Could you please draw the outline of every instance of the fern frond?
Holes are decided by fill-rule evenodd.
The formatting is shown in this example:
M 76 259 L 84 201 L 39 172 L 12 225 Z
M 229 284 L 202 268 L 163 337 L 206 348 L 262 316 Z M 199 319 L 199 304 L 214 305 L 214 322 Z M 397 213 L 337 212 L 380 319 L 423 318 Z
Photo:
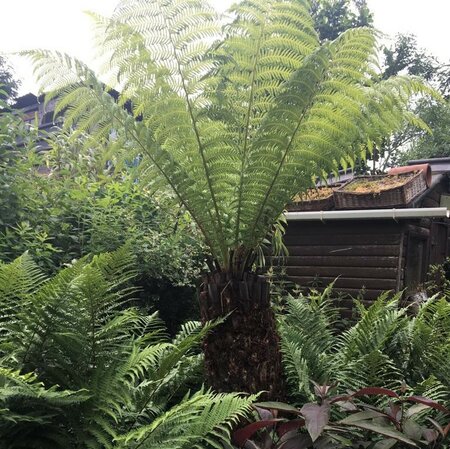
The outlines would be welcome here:
M 251 412 L 251 405 L 257 396 L 244 397 L 236 393 L 224 394 L 214 394 L 210 392 L 199 392 L 190 397 L 184 398 L 182 402 L 158 418 L 151 424 L 132 431 L 118 439 L 126 445 L 132 444 L 136 447 L 147 448 L 174 449 L 189 448 L 193 447 L 201 449 L 206 448 L 211 444 L 218 449 L 223 444 L 227 444 L 230 438 L 231 427 Z
M 113 92 L 103 86 L 90 70 L 81 63 L 64 55 L 42 51 L 29 54 L 35 63 L 37 74 L 59 99 L 61 109 L 65 109 L 67 126 L 75 125 L 80 132 L 88 131 L 94 139 L 108 139 L 111 128 L 115 130 L 116 147 L 146 156 L 198 225 L 213 256 L 223 269 L 241 275 L 242 269 L 250 269 L 256 252 L 291 198 L 300 191 L 307 189 L 318 178 L 342 166 L 353 165 L 360 156 L 362 145 L 371 145 L 409 122 L 422 125 L 408 110 L 408 101 L 417 94 L 433 95 L 432 91 L 413 78 L 400 78 L 378 81 L 376 73 L 376 32 L 363 28 L 349 30 L 332 42 L 321 44 L 315 31 L 307 0 L 245 0 L 233 7 L 228 18 L 221 18 L 205 0 L 122 0 L 110 19 L 91 14 L 97 26 L 104 65 Z

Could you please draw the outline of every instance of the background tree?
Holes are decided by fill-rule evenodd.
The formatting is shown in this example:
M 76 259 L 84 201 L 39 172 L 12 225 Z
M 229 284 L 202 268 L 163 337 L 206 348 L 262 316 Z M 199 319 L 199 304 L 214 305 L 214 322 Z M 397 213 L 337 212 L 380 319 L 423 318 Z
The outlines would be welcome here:
M 3 92 L 0 93 L 0 99 L 7 100 L 9 102 L 13 102 L 17 95 L 19 86 L 20 85 L 19 81 L 15 79 L 13 72 L 11 68 L 8 64 L 5 58 L 0 55 L 0 88 Z
M 449 114 L 450 76 L 450 66 L 441 62 L 428 51 L 419 47 L 416 37 L 410 34 L 399 34 L 391 47 L 383 48 L 384 57 L 382 78 L 387 79 L 392 76 L 405 74 L 419 76 L 425 80 L 439 91 L 446 102 L 433 99 L 422 99 L 415 102 L 414 109 L 417 116 L 429 126 L 429 130 L 421 129 L 412 125 L 407 126 L 399 132 L 384 140 L 381 146 L 376 148 L 371 157 L 372 161 L 371 172 L 384 172 L 388 167 L 400 164 L 406 164 L 408 160 L 437 157 L 445 157 L 450 156 L 449 142 L 450 138 L 448 123 Z
M 436 58 L 431 55 L 425 50 L 419 47 L 415 36 L 411 34 L 397 34 L 393 47 L 383 47 L 384 59 L 383 79 L 386 79 L 399 74 L 403 72 L 412 75 L 416 75 L 421 77 L 428 81 L 432 81 L 436 76 L 439 64 Z
M 111 19 L 95 16 L 104 57 L 105 76 L 120 95 L 117 102 L 105 92 L 104 85 L 88 67 L 68 56 L 48 51 L 30 52 L 42 87 L 53 92 L 48 98 L 59 96 L 58 110 L 66 110 L 65 127 L 76 123 L 79 132 L 90 131 L 93 140 L 101 139 L 115 129 L 115 139 L 130 153 L 140 153 L 160 174 L 195 220 L 210 250 L 210 272 L 204 279 L 200 300 L 201 315 L 204 321 L 231 314 L 207 339 L 204 347 L 208 381 L 214 388 L 224 391 L 267 391 L 274 397 L 281 392 L 281 363 L 274 317 L 270 305 L 267 281 L 255 273 L 255 265 L 269 236 L 280 236 L 280 226 L 277 222 L 287 202 L 296 194 L 312 185 L 316 177 L 353 162 L 361 153 L 361 143 L 369 141 L 379 142 L 382 136 L 402 127 L 413 116 L 406 110 L 410 96 L 425 89 L 416 79 L 403 78 L 374 81 L 376 53 L 374 32 L 369 28 L 350 29 L 333 41 L 320 44 L 307 1 L 243 1 L 231 9 L 232 22 L 227 23 L 203 0 L 165 1 L 124 0 L 117 7 Z M 124 106 L 131 103 L 133 116 Z
M 421 102 L 417 108 L 417 112 L 426 123 L 428 124 L 433 133 L 416 133 L 415 138 L 411 144 L 410 147 L 400 153 L 398 159 L 400 163 L 405 164 L 410 160 L 435 158 L 450 157 L 450 105 L 448 99 L 445 103 L 427 102 Z
M 318 32 L 321 40 L 334 40 L 345 31 L 350 28 L 364 27 L 373 25 L 373 19 L 372 14 L 369 9 L 366 0 L 312 0 L 311 5 L 311 10 L 317 32 Z

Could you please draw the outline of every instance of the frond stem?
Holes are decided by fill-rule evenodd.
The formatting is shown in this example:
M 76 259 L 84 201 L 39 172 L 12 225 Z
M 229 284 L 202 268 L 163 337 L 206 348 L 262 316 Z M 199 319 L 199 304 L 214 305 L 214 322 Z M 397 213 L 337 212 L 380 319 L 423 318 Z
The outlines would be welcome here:
M 210 247 L 213 257 L 217 257 L 214 254 L 214 248 L 206 233 L 204 228 L 199 221 L 178 190 L 171 180 L 171 179 L 165 172 L 152 155 L 148 148 L 144 145 L 136 134 L 132 130 L 128 130 L 129 133 L 133 138 L 138 145 L 143 151 L 151 160 L 170 186 L 173 191 L 176 195 L 178 199 L 190 214 L 202 233 L 208 246 Z M 124 121 L 115 114 L 113 116 L 126 130 Z
M 261 25 L 261 31 L 257 43 L 250 85 L 250 91 L 249 102 L 246 117 L 242 159 L 240 178 L 240 182 L 238 192 L 238 207 L 236 220 L 235 237 L 235 244 L 238 245 L 239 234 L 240 218 L 242 207 L 243 183 L 244 171 L 247 159 L 248 141 L 250 122 L 250 118 L 251 110 L 253 105 L 255 86 L 256 70 L 259 59 L 262 40 L 264 33 L 264 21 Z
M 300 117 L 298 122 L 294 130 L 283 155 L 278 166 L 277 170 L 267 191 L 258 213 L 251 229 L 255 229 L 256 225 L 260 219 L 263 213 L 266 204 L 283 167 L 285 161 L 288 154 L 291 149 L 294 139 L 300 127 L 310 108 L 314 102 L 315 96 L 316 95 L 312 95 L 308 105 L 304 107 L 304 110 Z M 319 83 L 319 81 L 316 82 L 316 88 Z
M 203 165 L 215 212 L 217 223 L 212 222 L 215 228 L 218 228 L 221 237 L 218 241 L 221 248 L 223 263 L 225 267 L 228 265 L 228 250 L 225 244 L 225 235 L 223 229 L 220 215 L 218 205 L 213 188 L 209 169 L 207 163 L 203 146 L 195 117 L 193 111 L 185 79 L 183 74 L 182 67 L 178 54 L 176 46 L 172 38 L 171 28 L 167 22 L 165 14 L 161 14 L 166 27 L 170 42 L 172 47 L 174 59 L 175 59 L 179 76 L 180 76 L 183 93 L 186 101 L 187 108 L 197 142 Z

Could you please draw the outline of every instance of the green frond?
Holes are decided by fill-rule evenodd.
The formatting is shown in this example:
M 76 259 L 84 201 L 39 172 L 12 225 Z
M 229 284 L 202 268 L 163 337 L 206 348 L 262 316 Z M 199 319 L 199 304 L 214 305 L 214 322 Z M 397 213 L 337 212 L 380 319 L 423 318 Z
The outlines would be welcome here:
M 367 310 L 359 303 L 359 309 L 361 316 L 356 325 L 343 333 L 338 344 L 343 357 L 343 363 L 353 357 L 371 353 L 382 348 L 393 331 L 396 327 L 399 320 L 406 311 L 398 309 L 398 302 L 401 294 L 395 295 L 393 299 L 389 299 L 389 293 L 385 293 L 378 298 Z
M 398 306 L 401 293 L 390 298 L 388 292 L 382 295 L 367 308 L 357 300 L 355 304 L 359 315 L 357 322 L 343 331 L 335 326 L 338 314 L 332 303 L 332 285 L 322 294 L 312 294 L 308 296 L 288 297 L 286 303 L 287 313 L 280 317 L 281 346 L 288 384 L 292 395 L 300 403 L 314 398 L 312 382 L 329 385 L 336 383 L 340 393 L 369 386 L 387 387 L 399 391 L 404 385 L 414 394 L 435 396 L 444 402 L 449 402 L 448 388 L 445 387 L 450 371 L 449 362 L 450 358 L 449 331 L 450 308 L 447 299 L 431 298 L 422 304 L 417 314 L 412 316 L 407 309 Z
M 331 369 L 332 376 L 331 379 L 338 382 L 343 392 L 348 389 L 354 391 L 369 386 L 389 388 L 397 391 L 401 388 L 404 376 L 400 369 L 398 369 L 394 361 L 380 349 L 370 351 L 368 350 L 359 356 L 346 359 L 338 355 Z
M 9 340 L 9 328 L 17 324 L 16 315 L 18 310 L 26 312 L 30 305 L 30 296 L 46 281 L 46 277 L 28 254 L 25 254 L 9 264 L 0 264 L 0 356 L 7 347 Z
M 256 396 L 245 397 L 236 393 L 224 394 L 214 394 L 210 392 L 199 392 L 190 397 L 185 397 L 182 402 L 169 410 L 149 425 L 140 427 L 119 438 L 119 442 L 124 444 L 142 448 L 176 449 L 201 448 L 213 447 L 220 448 L 222 444 L 227 444 L 230 438 L 231 427 L 250 414 L 252 408 L 251 404 L 255 400 Z
M 336 330 L 334 326 L 338 317 L 338 313 L 330 296 L 332 285 L 322 293 L 316 296 L 312 295 L 308 297 L 300 296 L 299 298 L 291 297 L 287 299 L 288 314 L 280 319 L 281 348 L 288 381 L 294 394 L 301 399 L 305 396 L 309 400 L 314 398 L 311 381 L 325 384 L 330 381 L 332 369 L 332 355 L 336 339 Z
M 307 0 L 244 0 L 232 7 L 228 16 L 220 17 L 205 0 L 122 0 L 110 19 L 91 14 L 96 25 L 104 75 L 109 87 L 105 87 L 93 73 L 80 62 L 59 53 L 37 51 L 28 54 L 35 63 L 37 76 L 59 101 L 59 110 L 66 110 L 66 126 L 76 126 L 77 132 L 90 132 L 92 139 L 108 139 L 113 128 L 118 149 L 145 156 L 197 223 L 214 258 L 224 270 L 236 272 L 251 268 L 255 253 L 290 199 L 325 174 L 336 171 L 340 164 L 351 166 L 361 156 L 361 145 L 372 145 L 409 122 L 419 126 L 424 125 L 408 111 L 408 102 L 417 95 L 435 94 L 415 78 L 399 78 L 377 81 L 376 34 L 372 29 L 360 28 L 348 30 L 334 41 L 320 44 Z M 117 101 L 110 95 L 115 88 Z
M 138 308 L 126 306 L 135 291 L 128 286 L 135 273 L 135 263 L 126 246 L 115 252 L 84 258 L 63 269 L 51 279 L 44 279 L 27 254 L 10 264 L 0 264 L 1 293 L 0 304 L 12 303 L 7 316 L 2 323 L 4 330 L 0 348 L 0 433 L 10 447 L 67 448 L 83 447 L 101 449 L 117 447 L 115 441 L 121 435 L 158 421 L 157 429 L 163 428 L 164 414 L 201 378 L 202 356 L 199 349 L 202 338 L 218 323 L 208 323 L 204 326 L 194 322 L 186 323 L 171 343 L 158 314 L 144 315 Z M 175 438 L 187 439 L 193 444 L 205 440 L 225 441 L 229 437 L 230 425 L 250 409 L 251 398 L 241 398 L 237 395 L 220 396 L 202 392 L 199 406 L 192 415 L 205 422 L 203 427 L 198 423 L 191 428 L 178 427 Z M 202 410 L 207 410 L 208 418 L 201 417 Z

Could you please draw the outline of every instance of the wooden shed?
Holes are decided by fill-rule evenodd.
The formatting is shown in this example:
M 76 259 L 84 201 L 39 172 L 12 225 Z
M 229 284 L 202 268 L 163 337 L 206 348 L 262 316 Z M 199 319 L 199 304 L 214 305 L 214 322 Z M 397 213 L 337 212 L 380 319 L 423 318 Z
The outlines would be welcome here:
M 402 209 L 391 209 L 335 210 L 311 212 L 287 212 L 288 225 L 284 240 L 290 254 L 286 261 L 287 276 L 293 281 L 303 287 L 323 288 L 336 279 L 335 291 L 353 297 L 362 294 L 365 300 L 373 300 L 383 292 L 388 290 L 397 292 L 405 289 L 407 296 L 416 293 L 425 281 L 430 265 L 443 263 L 449 254 L 449 227 L 450 223 L 448 208 L 450 204 L 450 158 L 422 161 L 411 161 L 411 163 L 430 163 L 432 170 L 432 182 L 427 190 Z

